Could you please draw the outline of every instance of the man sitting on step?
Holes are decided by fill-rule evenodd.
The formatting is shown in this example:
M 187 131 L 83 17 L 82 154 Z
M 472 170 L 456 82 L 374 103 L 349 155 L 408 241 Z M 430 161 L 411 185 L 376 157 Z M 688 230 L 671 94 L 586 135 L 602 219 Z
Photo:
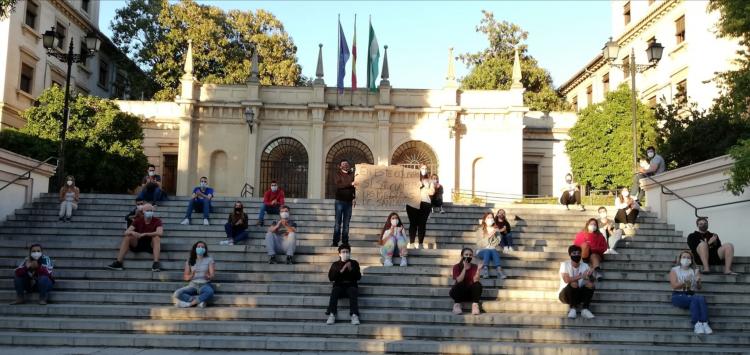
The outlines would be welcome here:
M 350 305 L 351 324 L 356 325 L 360 324 L 359 318 L 358 299 L 358 282 L 361 278 L 360 266 L 356 260 L 350 259 L 351 253 L 351 247 L 347 244 L 343 244 L 338 247 L 339 257 L 341 259 L 333 263 L 330 268 L 328 276 L 333 285 L 326 313 L 328 317 L 326 324 L 330 325 L 335 323 L 336 319 L 338 299 L 342 297 L 348 297 Z
M 125 231 L 116 260 L 111 264 L 106 267 L 111 270 L 124 270 L 123 260 L 128 251 L 137 252 L 148 252 L 153 254 L 153 258 L 152 271 L 156 272 L 161 271 L 161 265 L 159 261 L 160 249 L 160 239 L 163 234 L 163 230 L 162 221 L 154 216 L 154 206 L 148 203 L 143 205 L 143 217 L 135 219 L 130 227 Z
M 589 306 L 594 294 L 594 280 L 593 271 L 586 263 L 581 261 L 582 249 L 576 245 L 571 245 L 567 250 L 571 260 L 562 262 L 560 266 L 560 274 L 561 278 L 559 292 L 559 298 L 562 303 L 569 305 L 568 318 L 574 319 L 577 315 L 576 306 L 582 305 L 581 315 L 588 320 L 595 317 L 589 310 Z
M 286 264 L 294 264 L 293 258 L 296 247 L 296 240 L 297 224 L 290 219 L 290 210 L 288 206 L 284 205 L 279 208 L 280 221 L 272 223 L 268 230 L 265 239 L 266 248 L 269 259 L 269 264 L 276 264 L 276 253 L 284 253 L 286 256 Z
M 689 247 L 697 264 L 703 266 L 702 274 L 710 274 L 710 265 L 724 265 L 724 275 L 739 275 L 732 270 L 732 266 L 734 254 L 734 246 L 730 243 L 722 243 L 717 234 L 708 231 L 708 222 L 706 217 L 699 217 L 696 222 L 698 230 L 692 233 L 688 236 L 687 241 Z
M 142 219 L 143 213 L 142 209 L 145 202 L 145 201 L 139 198 L 136 198 L 135 202 L 136 206 L 131 211 L 125 218 L 126 224 L 126 229 L 130 227 L 135 219 L 139 218 L 140 216 Z
M 211 210 L 211 201 L 214 196 L 214 190 L 210 187 L 208 185 L 207 177 L 200 177 L 200 185 L 194 188 L 191 198 L 188 204 L 186 214 L 184 220 L 180 223 L 183 225 L 189 225 L 193 211 L 202 212 L 203 216 L 203 225 L 209 225 L 209 217 Z
M 264 197 L 260 209 L 256 226 L 264 226 L 264 219 L 266 214 L 279 214 L 280 206 L 285 205 L 285 197 L 284 190 L 279 188 L 278 184 L 276 180 L 272 180 L 270 186 L 269 190 L 264 193 Z

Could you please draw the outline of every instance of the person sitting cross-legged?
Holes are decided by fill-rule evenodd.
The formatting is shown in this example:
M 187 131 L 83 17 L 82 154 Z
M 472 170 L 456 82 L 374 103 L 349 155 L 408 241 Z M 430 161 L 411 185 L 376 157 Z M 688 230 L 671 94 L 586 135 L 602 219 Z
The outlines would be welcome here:
M 25 293 L 30 293 L 34 291 L 39 292 L 39 305 L 46 305 L 52 288 L 55 282 L 53 275 L 53 270 L 54 266 L 50 257 L 43 254 L 42 247 L 40 244 L 32 244 L 29 249 L 29 254 L 14 271 L 14 283 L 16 294 L 16 299 L 12 304 L 21 304 L 25 303 Z
M 285 195 L 284 190 L 278 187 L 276 180 L 272 180 L 269 189 L 264 194 L 263 202 L 261 205 L 258 217 L 257 226 L 264 226 L 264 219 L 266 214 L 280 214 L 280 206 L 283 206 L 285 203 Z
M 453 313 L 458 315 L 462 313 L 461 302 L 472 302 L 472 314 L 476 315 L 480 314 L 479 302 L 482 294 L 482 286 L 479 280 L 480 276 L 479 271 L 482 265 L 480 260 L 478 265 L 472 263 L 473 257 L 473 252 L 471 248 L 463 248 L 461 252 L 461 259 L 452 269 L 452 278 L 456 281 L 449 293 L 454 302 L 453 309 Z
M 732 271 L 732 267 L 734 255 L 734 246 L 730 243 L 722 243 L 717 234 L 708 231 L 708 221 L 704 216 L 695 220 L 698 230 L 690 234 L 687 239 L 688 246 L 693 254 L 696 263 L 703 266 L 703 274 L 710 274 L 710 265 L 724 265 L 723 271 L 725 275 L 738 275 L 738 273 Z
M 673 290 L 672 297 L 672 304 L 677 307 L 690 310 L 691 320 L 694 326 L 694 332 L 697 334 L 710 334 L 714 332 L 708 324 L 708 310 L 706 299 L 701 295 L 697 295 L 696 291 L 702 289 L 702 284 L 700 271 L 695 268 L 693 261 L 693 254 L 689 251 L 681 251 L 678 255 L 674 266 L 670 271 L 669 275 L 670 285 Z
M 269 227 L 265 237 L 266 250 L 269 257 L 269 264 L 276 264 L 276 253 L 284 253 L 286 256 L 286 263 L 291 264 L 295 263 L 293 259 L 296 247 L 296 242 L 297 224 L 290 219 L 290 208 L 283 204 L 280 208 L 280 220 L 274 223 Z
M 182 308 L 192 307 L 197 305 L 200 308 L 205 308 L 206 304 L 214 295 L 214 290 L 211 281 L 215 276 L 215 261 L 208 255 L 207 244 L 202 241 L 198 241 L 192 246 L 189 258 L 185 263 L 183 275 L 184 281 L 189 281 L 188 285 L 179 289 L 174 292 L 173 297 L 176 301 L 176 306 Z
M 111 264 L 106 267 L 111 270 L 124 270 L 123 260 L 129 250 L 133 252 L 148 252 L 153 254 L 152 272 L 157 272 L 161 271 L 161 265 L 159 260 L 160 252 L 160 243 L 163 232 L 162 221 L 154 216 L 155 208 L 152 204 L 143 204 L 143 217 L 135 219 L 130 227 L 125 231 L 116 260 Z
M 227 223 L 225 225 L 225 231 L 227 238 L 226 240 L 220 242 L 221 245 L 234 245 L 234 244 L 245 240 L 249 238 L 248 229 L 248 217 L 246 213 L 244 213 L 244 206 L 240 201 L 236 201 L 234 205 L 234 210 L 229 214 Z
M 180 223 L 183 225 L 189 225 L 193 211 L 199 211 L 203 213 L 203 225 L 209 225 L 209 218 L 211 210 L 211 201 L 214 196 L 214 190 L 208 186 L 208 182 L 207 177 L 200 177 L 200 186 L 194 188 L 191 198 L 188 204 L 186 214 L 184 220 Z
M 383 266 L 393 266 L 393 255 L 397 250 L 401 259 L 400 262 L 400 266 L 407 266 L 407 256 L 408 252 L 407 245 L 407 239 L 402 221 L 397 213 L 392 212 L 388 217 L 382 231 L 380 242 L 381 246 L 381 255 L 383 258 Z
M 328 315 L 326 324 L 330 325 L 335 323 L 336 319 L 338 299 L 342 297 L 349 298 L 351 320 L 351 324 L 356 325 L 360 324 L 358 302 L 358 282 L 361 278 L 360 266 L 357 261 L 350 258 L 351 254 L 351 247 L 347 244 L 343 244 L 338 247 L 339 256 L 339 260 L 333 263 L 329 269 L 328 278 L 333 284 L 328 307 L 325 314 Z
M 567 249 L 571 260 L 560 263 L 560 277 L 559 300 L 563 303 L 569 305 L 568 318 L 576 318 L 577 314 L 576 307 L 581 306 L 582 308 L 581 315 L 588 320 L 595 317 L 590 311 L 589 306 L 594 294 L 594 283 L 593 270 L 589 268 L 588 264 L 582 261 L 582 251 L 580 247 L 576 245 L 572 245 Z

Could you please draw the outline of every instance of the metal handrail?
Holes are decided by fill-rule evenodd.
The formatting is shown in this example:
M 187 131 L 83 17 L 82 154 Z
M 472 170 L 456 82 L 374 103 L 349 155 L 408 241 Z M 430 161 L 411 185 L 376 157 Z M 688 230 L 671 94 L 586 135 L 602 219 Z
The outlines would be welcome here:
M 681 200 L 694 209 L 694 215 L 698 218 L 709 218 L 706 216 L 700 216 L 698 213 L 699 210 L 724 206 L 740 203 L 750 202 L 750 199 L 736 201 L 725 203 L 706 206 L 701 207 L 697 207 L 667 187 L 662 183 L 656 180 L 651 176 L 645 176 L 647 178 L 660 186 L 662 194 L 671 195 L 675 196 Z
M 2 187 L 0 187 L 0 191 L 1 191 L 11 185 L 17 181 L 22 180 L 27 180 L 31 178 L 31 172 L 32 172 L 38 169 L 38 168 L 52 159 L 57 159 L 57 157 L 51 156 L 46 159 L 38 164 L 27 171 L 19 175 L 14 179 Z
M 241 197 L 243 197 L 244 198 L 249 196 L 252 197 L 254 192 L 254 187 L 248 183 L 246 182 L 243 187 L 241 193 Z

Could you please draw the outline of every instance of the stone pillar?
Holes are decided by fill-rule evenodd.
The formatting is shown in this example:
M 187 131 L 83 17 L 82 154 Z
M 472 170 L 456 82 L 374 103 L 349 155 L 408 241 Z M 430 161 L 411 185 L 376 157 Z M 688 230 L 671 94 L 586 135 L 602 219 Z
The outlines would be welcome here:
M 376 105 L 375 109 L 377 113 L 377 124 L 378 130 L 375 142 L 375 158 L 375 164 L 377 165 L 386 166 L 390 164 L 390 150 L 391 146 L 390 133 L 390 129 L 391 125 L 390 120 L 391 113 L 395 108 L 394 106 Z
M 180 110 L 179 142 L 178 149 L 177 183 L 176 190 L 176 195 L 186 195 L 190 193 L 191 184 L 195 179 L 194 177 L 196 168 L 197 152 L 197 124 L 194 116 L 195 102 L 191 100 L 178 100 Z
M 323 149 L 324 140 L 323 133 L 325 122 L 325 113 L 328 107 L 327 104 L 316 103 L 318 104 L 308 104 L 311 114 L 312 123 L 310 136 L 308 174 L 308 198 L 315 199 L 320 199 L 324 198 L 325 171 L 324 172 L 325 161 Z

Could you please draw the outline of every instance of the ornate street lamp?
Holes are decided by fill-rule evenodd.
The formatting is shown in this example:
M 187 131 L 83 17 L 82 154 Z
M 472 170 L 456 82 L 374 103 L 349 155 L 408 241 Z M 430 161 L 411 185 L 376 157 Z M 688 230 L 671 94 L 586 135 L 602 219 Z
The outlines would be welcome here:
M 631 52 L 628 63 L 615 63 L 620 49 L 620 46 L 610 37 L 603 48 L 603 57 L 609 62 L 610 66 L 623 69 L 628 69 L 631 78 L 632 120 L 633 161 L 634 173 L 638 173 L 637 132 L 637 113 L 636 74 L 641 73 L 648 69 L 655 67 L 662 57 L 664 47 L 659 43 L 654 41 L 650 43 L 646 51 L 649 64 L 636 64 L 634 48 L 631 47 Z
M 244 114 L 245 120 L 250 130 L 251 135 L 252 134 L 253 128 L 253 127 L 256 123 L 254 115 L 255 116 L 253 109 L 249 107 L 247 107 L 244 112 Z
M 67 53 L 59 52 L 55 47 L 55 41 L 63 41 L 64 37 L 53 28 L 43 33 L 43 45 L 47 50 L 47 55 L 54 57 L 67 64 L 66 80 L 62 124 L 60 135 L 60 142 L 58 166 L 57 172 L 58 174 L 58 183 L 61 185 L 65 176 L 64 168 L 66 133 L 68 129 L 71 71 L 73 63 L 83 63 L 97 52 L 99 48 L 100 42 L 99 38 L 94 33 L 90 33 L 85 37 L 86 51 L 81 47 L 81 53 L 77 54 L 73 53 L 74 42 L 72 36 Z

